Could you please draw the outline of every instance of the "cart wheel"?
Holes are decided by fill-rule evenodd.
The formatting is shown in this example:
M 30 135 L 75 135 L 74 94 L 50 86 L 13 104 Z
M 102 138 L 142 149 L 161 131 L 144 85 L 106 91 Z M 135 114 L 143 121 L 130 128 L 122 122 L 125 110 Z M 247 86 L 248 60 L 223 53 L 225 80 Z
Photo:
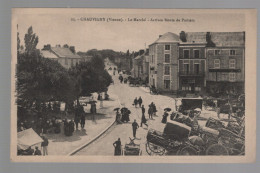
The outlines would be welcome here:
M 188 146 L 188 147 L 181 148 L 177 153 L 177 155 L 198 155 L 198 152 L 193 148 Z
M 146 150 L 149 155 L 160 155 L 160 156 L 164 154 L 165 153 L 165 149 L 164 148 L 149 142 L 147 142 L 146 145 Z
M 214 144 L 210 146 L 209 146 L 206 151 L 206 155 L 229 155 L 229 153 L 227 149 L 227 148 L 222 145 L 218 144 Z

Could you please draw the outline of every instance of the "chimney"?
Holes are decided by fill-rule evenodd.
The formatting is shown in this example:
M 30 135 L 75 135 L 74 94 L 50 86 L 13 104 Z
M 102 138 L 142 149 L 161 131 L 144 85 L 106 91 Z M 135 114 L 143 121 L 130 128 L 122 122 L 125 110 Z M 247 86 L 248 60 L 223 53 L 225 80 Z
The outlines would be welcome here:
M 140 50 L 139 51 L 139 55 L 140 55 L 144 54 L 144 50 L 142 49 Z
M 56 47 L 61 47 L 60 44 L 57 44 Z
M 161 35 L 159 35 L 159 38 L 163 36 Z
M 186 35 L 187 34 L 183 31 L 181 31 L 179 35 L 180 35 L 180 38 L 182 42 L 187 42 Z
M 71 52 L 75 54 L 75 46 L 71 46 L 68 48 L 72 51 Z
M 46 45 L 45 44 L 42 50 L 51 50 L 51 45 L 49 44 Z

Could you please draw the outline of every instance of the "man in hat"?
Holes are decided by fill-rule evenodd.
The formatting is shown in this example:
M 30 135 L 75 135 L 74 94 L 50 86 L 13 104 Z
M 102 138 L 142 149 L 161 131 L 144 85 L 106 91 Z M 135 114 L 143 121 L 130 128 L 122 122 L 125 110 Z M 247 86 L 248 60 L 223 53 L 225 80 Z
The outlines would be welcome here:
M 136 131 L 139 127 L 139 126 L 136 121 L 136 118 L 132 124 L 133 136 L 135 139 L 136 137 Z

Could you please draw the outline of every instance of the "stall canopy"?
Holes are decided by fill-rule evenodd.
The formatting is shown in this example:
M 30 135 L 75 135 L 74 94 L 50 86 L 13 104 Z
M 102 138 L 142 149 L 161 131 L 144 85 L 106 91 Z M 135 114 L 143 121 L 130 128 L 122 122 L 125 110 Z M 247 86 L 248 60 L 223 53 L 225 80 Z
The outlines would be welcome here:
M 18 138 L 17 145 L 18 149 L 20 149 L 24 150 L 31 146 L 36 145 L 42 142 L 43 142 L 42 138 L 31 128 L 20 132 L 18 132 L 17 137 Z

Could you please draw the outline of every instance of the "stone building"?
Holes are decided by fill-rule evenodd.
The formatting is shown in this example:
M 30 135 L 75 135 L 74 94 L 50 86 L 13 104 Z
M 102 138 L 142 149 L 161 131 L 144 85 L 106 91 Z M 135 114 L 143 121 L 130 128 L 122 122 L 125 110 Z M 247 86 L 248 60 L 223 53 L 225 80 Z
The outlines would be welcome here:
M 144 81 L 147 81 L 148 83 L 149 69 L 149 49 L 146 49 L 146 51 L 142 50 L 139 51 L 139 55 L 133 59 L 133 68 L 132 75 L 133 73 L 132 77 L 136 78 L 140 78 Z
M 245 32 L 212 32 L 208 34 L 213 45 L 211 47 L 207 47 L 206 51 L 207 59 L 207 74 L 206 78 L 207 92 L 213 94 L 221 95 L 234 94 L 240 94 L 244 93 L 245 71 Z
M 154 86 L 161 91 L 170 92 L 174 92 L 178 90 L 178 53 L 180 40 L 178 35 L 177 35 L 173 33 L 169 32 L 162 35 L 160 35 L 158 39 L 153 43 L 149 46 L 149 85 L 153 85 Z
M 186 32 L 182 31 L 179 35 L 169 32 L 159 36 L 157 40 L 149 46 L 149 84 L 154 86 L 161 91 L 175 93 L 193 93 L 202 94 L 206 92 L 210 94 L 240 93 L 244 92 L 245 71 L 244 67 L 245 63 L 245 56 L 244 52 L 245 48 L 245 32 Z
M 76 54 L 74 46 L 66 47 L 62 47 L 59 45 L 54 46 L 56 47 L 51 47 L 51 46 L 49 43 L 48 45 L 44 45 L 44 48 L 40 51 L 41 55 L 45 58 L 47 58 L 58 61 L 61 65 L 67 69 L 68 69 L 77 63 L 78 63 L 83 60 L 82 57 L 77 54 Z

